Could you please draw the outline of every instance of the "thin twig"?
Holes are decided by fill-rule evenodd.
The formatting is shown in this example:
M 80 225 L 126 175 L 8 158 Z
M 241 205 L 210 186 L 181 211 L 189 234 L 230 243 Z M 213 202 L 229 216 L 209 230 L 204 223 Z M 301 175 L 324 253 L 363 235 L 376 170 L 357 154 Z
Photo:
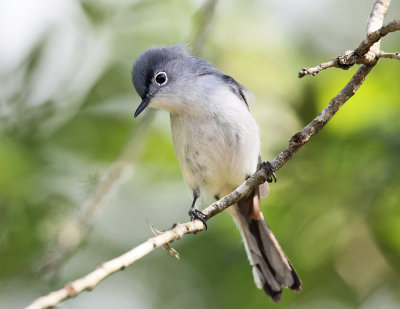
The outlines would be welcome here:
M 328 62 L 322 63 L 316 66 L 317 67 L 307 68 L 302 68 L 302 69 L 299 73 L 299 78 L 301 78 L 307 75 L 311 75 L 315 76 L 316 75 L 323 70 L 327 69 L 331 67 L 336 67 L 335 59 Z
M 400 30 L 400 20 L 395 20 L 390 23 L 382 27 L 375 31 L 369 33 L 366 39 L 362 41 L 358 47 L 353 51 L 348 51 L 336 57 L 332 60 L 328 62 L 319 64 L 318 66 L 310 68 L 303 68 L 299 73 L 299 79 L 307 75 L 312 75 L 314 76 L 323 70 L 329 68 L 334 67 L 346 70 L 355 64 L 372 64 L 378 60 L 380 56 L 376 53 L 379 49 L 379 45 L 373 45 L 378 43 L 381 38 L 391 32 L 398 31 Z M 377 51 L 369 52 L 372 46 L 377 46 Z M 371 27 L 376 24 L 371 23 Z
M 376 43 L 383 37 L 392 32 L 394 32 L 400 30 L 400 20 L 395 20 L 368 34 L 367 38 L 355 49 L 354 54 L 361 58 L 370 50 L 372 46 Z M 377 44 L 376 48 L 375 53 L 379 50 L 379 46 Z M 372 29 L 375 24 L 371 23 L 370 26 Z
M 366 31 L 368 35 L 374 31 L 375 31 L 382 27 L 384 18 L 386 15 L 389 6 L 391 2 L 391 0 L 376 0 L 374 4 L 369 17 L 367 21 L 366 30 Z
M 300 131 L 293 135 L 289 142 L 289 145 L 268 165 L 264 165 L 248 179 L 230 194 L 218 201 L 212 204 L 203 210 L 205 216 L 208 220 L 238 201 L 260 184 L 266 181 L 272 176 L 272 173 L 280 168 L 304 145 L 328 123 L 344 103 L 350 99 L 362 84 L 369 73 L 377 62 L 366 65 L 362 64 L 354 75 L 344 88 L 335 96 L 319 115 Z M 98 268 L 87 275 L 66 285 L 65 287 L 61 289 L 39 298 L 25 309 L 39 309 L 52 307 L 58 304 L 64 300 L 75 296 L 84 291 L 93 289 L 97 284 L 112 274 L 127 267 L 157 248 L 176 240 L 180 239 L 183 235 L 202 231 L 205 227 L 202 222 L 198 220 L 174 225 L 172 228 L 159 234 L 120 256 L 102 264 Z M 378 9 L 382 10 L 382 2 L 386 4 L 380 14 L 371 14 L 370 19 L 375 18 L 378 16 L 383 19 L 390 1 L 386 0 L 377 0 L 374 6 L 373 11 Z M 369 21 L 368 25 L 372 24 L 377 21 Z
M 375 55 L 379 58 L 385 58 L 396 59 L 400 60 L 400 54 L 399 52 L 393 53 L 388 53 L 381 51 Z
M 315 76 L 316 75 L 323 70 L 333 67 L 340 68 L 346 70 L 348 69 L 355 64 L 355 58 L 352 58 L 354 54 L 354 52 L 350 50 L 349 50 L 338 56 L 326 63 L 322 63 L 315 67 L 311 68 L 302 68 L 302 69 L 299 73 L 299 78 L 301 78 L 307 75 L 311 75 Z M 354 61 L 354 63 L 351 62 Z

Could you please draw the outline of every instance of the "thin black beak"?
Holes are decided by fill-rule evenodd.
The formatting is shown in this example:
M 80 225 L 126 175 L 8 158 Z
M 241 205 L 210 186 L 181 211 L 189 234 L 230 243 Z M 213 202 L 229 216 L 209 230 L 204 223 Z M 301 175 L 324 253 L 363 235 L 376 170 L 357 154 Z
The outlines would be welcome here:
M 137 117 L 148 105 L 151 100 L 151 96 L 148 96 L 144 98 L 138 107 L 134 114 L 134 117 Z

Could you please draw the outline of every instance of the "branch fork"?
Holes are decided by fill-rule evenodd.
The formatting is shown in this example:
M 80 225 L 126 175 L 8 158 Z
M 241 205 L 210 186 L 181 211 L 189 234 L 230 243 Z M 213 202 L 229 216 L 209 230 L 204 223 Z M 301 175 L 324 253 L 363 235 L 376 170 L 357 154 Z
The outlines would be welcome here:
M 341 69 L 346 70 L 356 64 L 375 65 L 379 58 L 385 58 L 400 59 L 399 53 L 388 53 L 380 52 L 378 47 L 375 52 L 372 47 L 384 36 L 391 32 L 400 30 L 400 20 L 395 20 L 390 23 L 368 34 L 367 36 L 354 51 L 350 50 L 347 51 L 328 62 L 319 64 L 318 66 L 310 68 L 302 68 L 299 73 L 299 79 L 307 75 L 312 75 L 314 76 L 323 70 L 331 67 L 335 67 Z

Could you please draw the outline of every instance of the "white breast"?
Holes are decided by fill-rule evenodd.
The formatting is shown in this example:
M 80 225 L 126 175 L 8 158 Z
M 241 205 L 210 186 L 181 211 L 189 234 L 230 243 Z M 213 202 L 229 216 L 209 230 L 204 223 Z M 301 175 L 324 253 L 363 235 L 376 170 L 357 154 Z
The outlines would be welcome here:
M 243 101 L 227 87 L 218 87 L 211 95 L 197 102 L 189 102 L 187 112 L 176 114 L 171 114 L 171 126 L 174 145 L 177 156 L 180 163 L 183 175 L 186 182 L 191 189 L 198 189 L 202 192 L 206 191 L 208 194 L 222 196 L 230 192 L 243 182 L 245 178 L 255 172 L 257 167 L 260 146 L 259 141 L 258 127 Z M 193 103 L 197 104 L 192 109 Z

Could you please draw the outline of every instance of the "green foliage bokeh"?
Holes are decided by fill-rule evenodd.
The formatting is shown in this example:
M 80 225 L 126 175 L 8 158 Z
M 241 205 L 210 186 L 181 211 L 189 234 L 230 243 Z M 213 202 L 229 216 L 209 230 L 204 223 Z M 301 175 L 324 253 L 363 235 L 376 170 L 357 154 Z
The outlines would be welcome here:
M 190 195 L 184 185 L 170 136 L 168 115 L 161 111 L 148 111 L 156 115 L 132 118 L 139 99 L 130 82 L 130 72 L 133 61 L 142 51 L 151 46 L 194 42 L 197 24 L 202 18 L 201 1 L 83 1 L 66 5 L 66 22 L 53 20 L 31 46 L 25 45 L 25 54 L 15 66 L 0 71 L 0 308 L 20 308 L 35 298 L 89 272 L 102 262 L 126 251 L 150 236 L 146 218 L 159 229 L 166 229 L 175 222 L 187 220 Z M 208 232 L 186 237 L 173 245 L 180 252 L 181 258 L 178 262 L 159 249 L 122 273 L 115 274 L 91 292 L 68 301 L 68 308 L 107 308 L 113 305 L 122 308 L 372 308 L 396 308 L 400 301 L 400 138 L 400 114 L 399 61 L 382 59 L 359 90 L 324 129 L 278 172 L 278 182 L 270 186 L 270 196 L 263 201 L 263 211 L 268 222 L 303 281 L 303 291 L 299 294 L 285 290 L 282 302 L 276 305 L 255 287 L 239 234 L 228 215 L 222 214 L 211 220 Z M 285 27 L 277 22 L 282 17 L 277 4 L 260 1 L 219 1 L 205 36 L 200 55 L 216 64 L 219 69 L 247 86 L 255 96 L 251 109 L 260 126 L 264 160 L 272 159 L 283 149 L 291 135 L 315 117 L 346 83 L 355 71 L 328 70 L 315 77 L 297 78 L 297 72 L 303 66 L 313 66 L 343 52 L 339 47 L 319 44 L 315 37 L 326 38 L 350 50 L 364 38 L 364 23 L 373 3 L 359 2 L 365 9 L 347 17 L 358 27 L 347 37 L 336 36 L 330 25 L 297 29 L 294 20 Z M 131 170 L 94 218 L 86 239 L 50 277 L 37 271 L 45 256 L 61 238 L 58 232 L 73 220 L 79 220 L 82 209 L 109 166 L 119 159 L 127 146 L 136 154 L 130 157 Z M 399 51 L 398 34 L 386 37 L 382 45 L 385 51 Z M 67 38 L 64 28 L 69 29 L 70 43 L 63 45 Z M 341 14 L 340 7 L 330 15 Z M 72 239 L 73 229 L 66 235 Z M 70 47 L 70 54 L 61 54 Z

